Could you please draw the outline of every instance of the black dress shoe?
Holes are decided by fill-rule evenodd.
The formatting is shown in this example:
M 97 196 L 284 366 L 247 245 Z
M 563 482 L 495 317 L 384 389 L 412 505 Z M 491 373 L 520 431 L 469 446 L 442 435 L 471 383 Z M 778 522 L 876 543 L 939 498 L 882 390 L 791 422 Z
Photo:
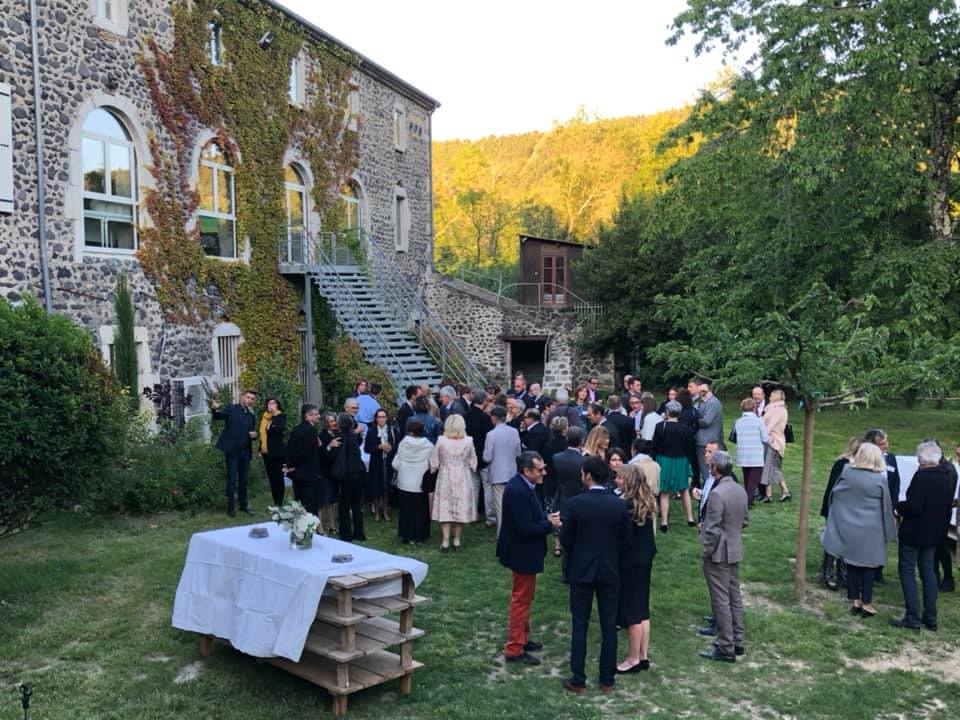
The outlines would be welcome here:
M 527 665 L 534 666 L 541 664 L 541 660 L 538 658 L 526 652 L 524 652 L 519 655 L 511 656 L 505 656 L 505 660 L 508 662 L 520 662 Z
M 714 625 L 716 624 L 716 620 L 714 616 L 710 615 L 706 615 L 704 616 L 703 617 L 703 621 L 709 625 Z
M 255 513 L 254 511 L 249 508 L 242 508 L 241 507 L 240 512 L 249 515 L 254 515 Z
M 745 655 L 745 650 L 744 646 L 740 645 L 735 645 L 735 656 L 741 656 Z M 714 641 L 714 646 L 719 648 L 719 640 Z
M 650 667 L 650 663 L 649 659 L 642 659 L 639 664 L 639 666 L 641 671 L 649 671 Z
M 235 509 L 231 507 L 232 508 L 228 508 L 226 512 L 229 517 L 236 517 L 236 511 Z
M 915 631 L 919 631 L 922 625 L 918 624 L 913 624 L 908 622 L 905 618 L 899 619 L 890 619 L 889 624 L 893 627 L 905 629 L 909 629 Z
M 949 579 L 944 579 L 940 584 L 938 589 L 942 592 L 955 592 L 955 581 L 951 578 Z
M 533 652 L 538 651 L 543 649 L 543 643 L 533 640 L 528 640 L 524 646 L 524 652 Z
M 367 537 L 364 535 L 358 535 L 354 537 L 354 541 L 367 541 Z
M 663 525 L 663 523 L 660 527 L 661 534 L 662 533 L 667 533 L 668 531 L 668 525 Z
M 929 624 L 924 622 L 923 627 L 927 630 L 933 632 L 937 632 L 939 627 L 935 624 Z
M 735 655 L 729 655 L 720 651 L 717 647 L 710 650 L 706 650 L 699 653 L 701 657 L 715 661 L 730 663 L 735 663 Z
M 697 525 L 697 523 L 696 522 L 692 520 L 688 520 L 687 522 L 687 526 L 690 527 L 696 527 Z
M 717 631 L 715 625 L 708 625 L 710 626 L 701 627 L 698 631 L 699 635 L 709 637 L 716 637 Z
M 586 691 L 586 685 L 581 685 L 575 684 L 570 680 L 563 680 L 562 684 L 563 688 L 574 694 L 579 695 L 583 695 Z

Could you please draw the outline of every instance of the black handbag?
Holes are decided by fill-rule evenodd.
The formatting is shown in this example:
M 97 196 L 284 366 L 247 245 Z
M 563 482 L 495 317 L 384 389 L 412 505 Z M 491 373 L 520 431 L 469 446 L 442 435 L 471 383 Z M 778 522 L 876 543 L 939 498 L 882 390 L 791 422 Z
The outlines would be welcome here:
M 787 423 L 785 426 L 784 431 L 785 443 L 795 443 L 795 437 L 793 428 L 791 424 Z
M 737 443 L 737 435 L 735 427 L 733 429 L 732 427 L 728 436 L 728 441 L 735 444 Z
M 436 471 L 427 470 L 424 474 L 422 481 L 422 492 L 427 493 L 431 493 L 435 492 L 437 480 L 438 472 Z

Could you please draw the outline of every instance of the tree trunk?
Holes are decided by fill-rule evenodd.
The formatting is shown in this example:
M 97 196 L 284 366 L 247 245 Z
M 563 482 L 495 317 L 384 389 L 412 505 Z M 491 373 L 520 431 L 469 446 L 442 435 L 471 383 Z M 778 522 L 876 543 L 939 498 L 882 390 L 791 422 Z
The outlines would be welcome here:
M 950 188 L 951 166 L 954 156 L 954 143 L 956 132 L 957 114 L 954 98 L 935 97 L 931 129 L 929 162 L 927 168 L 927 191 L 928 219 L 933 240 L 949 242 L 953 240 L 953 219 L 950 213 Z
M 795 587 L 795 594 L 798 600 L 802 599 L 805 590 L 806 578 L 806 550 L 808 526 L 810 491 L 812 473 L 814 426 L 816 408 L 812 402 L 805 400 L 804 406 L 803 450 L 801 491 L 796 548 Z

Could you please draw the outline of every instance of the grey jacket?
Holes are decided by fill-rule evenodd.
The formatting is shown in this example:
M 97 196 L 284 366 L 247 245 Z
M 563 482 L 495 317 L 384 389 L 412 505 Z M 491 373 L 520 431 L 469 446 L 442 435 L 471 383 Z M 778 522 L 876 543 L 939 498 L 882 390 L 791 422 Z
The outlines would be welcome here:
M 517 459 L 521 453 L 521 442 L 518 430 L 502 422 L 487 433 L 483 451 L 483 459 L 488 465 L 489 480 L 491 484 L 505 484 L 518 473 Z
M 886 543 L 896 538 L 896 530 L 886 473 L 857 468 L 847 465 L 843 470 L 831 493 L 826 529 L 822 541 L 823 549 L 831 555 L 844 559 L 848 564 L 861 567 L 879 567 L 886 563 Z
M 746 492 L 731 476 L 725 476 L 716 481 L 709 494 L 703 519 L 703 525 L 701 531 L 702 557 L 713 562 L 731 564 L 740 562 L 743 556 L 742 541 L 742 530 L 748 523 L 748 500 Z
M 723 413 L 722 406 L 718 398 L 711 394 L 707 399 L 701 403 L 697 409 L 698 417 L 698 429 L 696 433 L 696 446 L 705 447 L 709 442 L 714 441 L 718 442 L 721 448 L 725 447 L 723 433 Z

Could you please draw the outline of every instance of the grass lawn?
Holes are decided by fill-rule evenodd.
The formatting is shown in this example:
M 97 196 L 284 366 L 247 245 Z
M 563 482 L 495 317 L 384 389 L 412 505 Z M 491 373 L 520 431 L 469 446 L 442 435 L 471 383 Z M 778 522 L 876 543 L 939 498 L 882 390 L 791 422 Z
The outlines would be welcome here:
M 940 596 L 940 632 L 915 634 L 888 627 L 887 619 L 902 614 L 902 597 L 896 577 L 896 545 L 888 546 L 887 583 L 876 591 L 880 615 L 868 621 L 849 616 L 844 595 L 822 590 L 814 580 L 819 566 L 820 499 L 829 467 L 849 436 L 876 424 L 888 430 L 894 451 L 909 455 L 923 436 L 937 435 L 950 444 L 960 436 L 960 410 L 876 408 L 825 412 L 818 416 L 808 573 L 811 590 L 801 606 L 792 597 L 794 539 L 799 505 L 800 443 L 789 446 L 784 466 L 795 502 L 756 507 L 746 534 L 742 575 L 746 608 L 747 654 L 731 667 L 702 660 L 696 653 L 709 645 L 695 633 L 708 606 L 695 531 L 685 527 L 678 502 L 671 508 L 671 532 L 658 536 L 659 553 L 653 568 L 651 672 L 618 678 L 616 694 L 604 696 L 595 689 L 598 629 L 592 622 L 588 662 L 590 689 L 583 698 L 568 697 L 559 684 L 568 671 L 569 625 L 567 593 L 552 555 L 540 580 L 532 616 L 535 637 L 546 643 L 540 668 L 506 667 L 501 658 L 511 575 L 496 562 L 486 529 L 473 526 L 465 536 L 465 552 L 440 556 L 437 541 L 411 552 L 396 539 L 395 526 L 368 524 L 369 544 L 390 552 L 415 555 L 431 566 L 420 592 L 434 601 L 417 609 L 415 624 L 427 632 L 413 652 L 427 667 L 415 673 L 413 696 L 400 697 L 397 681 L 350 696 L 351 718 L 598 718 L 602 717 L 769 718 L 954 718 L 960 710 L 960 595 Z M 221 511 L 144 517 L 92 518 L 62 513 L 46 524 L 0 545 L 0 720 L 23 717 L 12 686 L 20 680 L 34 684 L 33 719 L 140 718 L 313 718 L 330 714 L 330 698 L 316 687 L 220 644 L 209 659 L 199 660 L 197 637 L 170 627 L 173 598 L 191 533 L 231 523 Z M 266 507 L 270 497 L 261 487 L 252 504 Z M 799 441 L 801 417 L 793 413 Z M 734 403 L 728 403 L 727 431 Z

